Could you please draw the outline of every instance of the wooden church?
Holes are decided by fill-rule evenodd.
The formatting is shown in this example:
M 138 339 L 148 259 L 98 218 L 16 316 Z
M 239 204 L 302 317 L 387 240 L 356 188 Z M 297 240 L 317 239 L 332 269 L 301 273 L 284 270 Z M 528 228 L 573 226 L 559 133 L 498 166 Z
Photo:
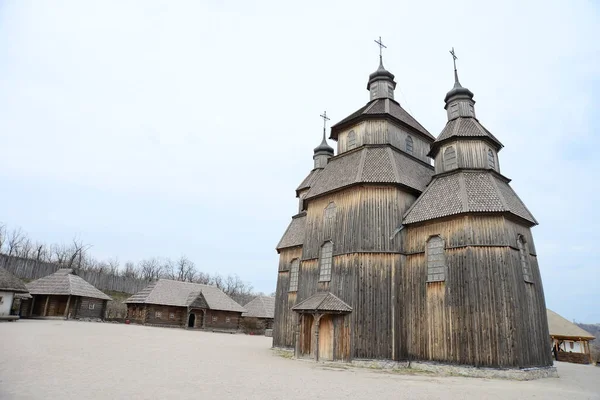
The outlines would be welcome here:
M 472 92 L 460 84 L 456 70 L 454 87 L 444 96 L 448 122 L 436 139 L 394 99 L 395 82 L 393 74 L 385 69 L 380 54 L 380 66 L 368 79 L 369 102 L 332 127 L 329 138 L 337 142 L 337 156 L 327 143 L 324 129 L 322 142 L 314 151 L 314 168 L 296 190 L 299 207 L 278 245 L 279 260 L 273 340 L 273 347 L 293 348 L 296 356 L 321 360 L 379 359 L 386 360 L 427 360 L 463 365 L 515 368 L 551 366 L 552 362 L 544 294 L 531 229 L 537 222 L 510 186 L 510 179 L 501 174 L 498 153 L 504 145 L 476 119 Z

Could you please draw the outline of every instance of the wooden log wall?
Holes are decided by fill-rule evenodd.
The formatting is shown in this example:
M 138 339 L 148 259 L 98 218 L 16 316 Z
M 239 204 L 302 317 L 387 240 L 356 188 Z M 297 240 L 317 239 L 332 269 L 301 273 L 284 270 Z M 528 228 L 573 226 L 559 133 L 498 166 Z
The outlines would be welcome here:
M 498 156 L 496 150 L 488 142 L 481 140 L 462 140 L 449 142 L 440 148 L 435 158 L 435 174 L 445 172 L 446 170 L 443 159 L 445 150 L 452 145 L 455 149 L 457 160 L 457 168 L 489 169 L 488 160 L 488 150 L 491 149 L 494 155 L 495 166 L 494 170 L 500 173 Z
M 321 247 L 326 240 L 333 241 L 333 254 L 338 255 L 359 252 L 388 252 L 399 253 L 401 246 L 401 235 L 392 236 L 395 230 L 399 227 L 403 214 L 414 202 L 416 198 L 413 194 L 407 193 L 396 187 L 366 185 L 334 193 L 328 196 L 314 199 L 309 202 L 306 219 L 306 231 L 302 256 L 303 260 L 318 258 Z M 335 217 L 332 229 L 324 229 L 324 211 L 331 201 L 336 205 Z
M 402 268 L 403 314 L 401 329 L 406 329 L 399 342 L 401 358 L 432 360 L 482 366 L 507 367 L 526 367 L 551 365 L 550 343 L 542 284 L 536 257 L 531 253 L 529 259 L 534 279 L 533 285 L 524 281 L 515 239 L 506 232 L 522 232 L 533 246 L 530 230 L 498 215 L 458 217 L 408 228 L 404 233 L 406 237 L 406 265 Z M 426 283 L 426 270 L 425 243 L 430 236 L 438 234 L 446 241 L 446 281 L 442 283 Z
M 106 306 L 107 300 L 98 299 L 94 298 L 82 297 L 78 297 L 76 302 L 77 308 L 75 314 L 75 318 L 104 318 L 104 313 Z
M 281 250 L 278 271 L 278 275 L 276 291 L 275 314 L 273 325 L 273 346 L 291 348 L 295 346 L 295 314 L 291 309 L 296 303 L 296 292 L 289 293 L 289 279 L 291 263 L 293 259 L 300 259 L 302 255 L 302 247 L 295 247 Z
M 409 129 L 401 127 L 385 119 L 377 120 L 366 120 L 346 129 L 338 134 L 338 154 L 351 150 L 348 147 L 348 135 L 350 131 L 354 131 L 356 136 L 356 144 L 354 148 L 367 144 L 390 144 L 403 151 L 406 151 L 406 137 L 410 135 L 413 140 L 413 150 L 412 155 L 422 161 L 431 164 L 431 158 L 427 157 L 430 147 L 429 142 L 422 137 L 419 133 L 410 132 Z
M 238 329 L 241 316 L 241 313 L 237 312 L 233 312 L 217 310 L 212 310 L 208 309 L 210 310 L 206 310 L 205 329 L 215 329 L 234 330 Z
M 145 323 L 151 325 L 174 326 L 184 326 L 187 322 L 187 307 L 179 307 L 162 305 L 148 304 Z

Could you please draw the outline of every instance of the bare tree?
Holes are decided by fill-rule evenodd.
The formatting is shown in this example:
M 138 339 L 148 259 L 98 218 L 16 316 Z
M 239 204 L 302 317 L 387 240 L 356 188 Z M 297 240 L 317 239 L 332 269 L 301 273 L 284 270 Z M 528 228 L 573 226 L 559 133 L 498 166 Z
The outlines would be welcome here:
M 142 260 L 139 264 L 139 267 L 141 274 L 142 279 L 149 280 L 153 280 L 158 279 L 161 277 L 163 270 L 163 266 L 160 265 L 159 261 L 155 258 L 151 258 L 146 260 Z
M 134 263 L 129 261 L 125 263 L 124 268 L 122 272 L 122 276 L 129 278 L 133 278 L 137 279 L 140 275 L 139 270 L 134 264 Z
M 4 247 L 7 240 L 7 231 L 6 227 L 4 223 L 0 223 L 0 252 L 4 252 Z
M 16 256 L 26 238 L 25 234 L 24 234 L 20 228 L 13 230 L 8 236 L 7 242 L 8 250 L 8 257 Z

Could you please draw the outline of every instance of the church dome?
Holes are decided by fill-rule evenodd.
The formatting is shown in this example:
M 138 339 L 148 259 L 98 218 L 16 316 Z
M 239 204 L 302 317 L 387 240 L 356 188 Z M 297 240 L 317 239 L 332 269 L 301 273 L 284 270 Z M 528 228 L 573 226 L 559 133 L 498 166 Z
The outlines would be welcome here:
M 314 152 L 315 154 L 320 153 L 328 153 L 332 155 L 333 155 L 334 151 L 334 149 L 328 145 L 324 136 L 322 141 L 314 150 Z
M 443 100 L 447 103 L 452 100 L 457 99 L 468 99 L 473 100 L 474 94 L 468 89 L 463 87 L 458 80 L 457 77 L 453 89 L 448 92 Z
M 393 81 L 395 77 L 392 73 L 388 71 L 383 67 L 382 61 L 380 58 L 380 63 L 378 69 L 374 72 L 369 75 L 369 79 L 367 87 L 368 90 L 370 86 L 373 82 L 380 80 L 384 80 Z

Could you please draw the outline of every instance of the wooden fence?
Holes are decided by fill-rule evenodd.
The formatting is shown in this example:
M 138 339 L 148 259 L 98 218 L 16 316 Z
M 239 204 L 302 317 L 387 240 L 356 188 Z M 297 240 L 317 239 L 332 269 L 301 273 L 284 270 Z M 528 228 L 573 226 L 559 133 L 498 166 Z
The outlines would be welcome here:
M 148 285 L 149 282 L 145 280 L 93 271 L 77 270 L 77 275 L 102 291 L 116 291 L 131 294 L 136 293 Z M 36 260 L 19 258 L 0 254 L 0 265 L 21 279 L 33 280 L 38 279 L 56 272 L 58 269 L 66 267 L 57 264 L 44 262 L 37 262 Z

